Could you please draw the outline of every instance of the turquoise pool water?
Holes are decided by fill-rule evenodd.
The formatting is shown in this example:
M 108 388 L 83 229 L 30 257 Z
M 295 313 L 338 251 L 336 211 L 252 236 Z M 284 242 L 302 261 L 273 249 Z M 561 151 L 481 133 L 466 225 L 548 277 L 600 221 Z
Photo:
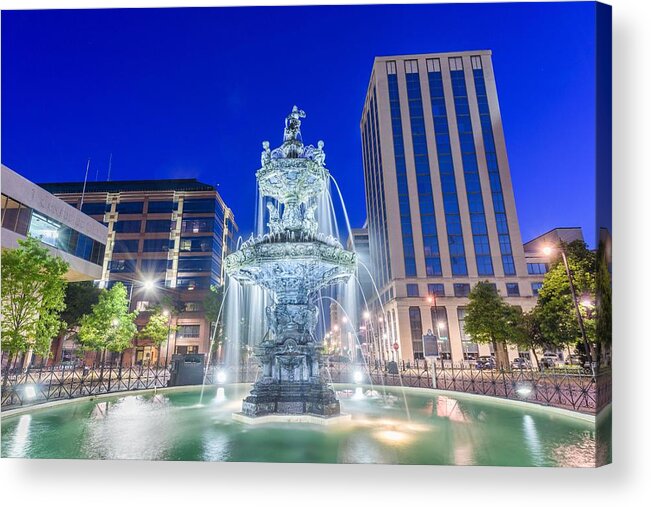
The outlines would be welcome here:
M 544 466 L 589 466 L 610 461 L 611 450 L 610 441 L 600 435 L 610 435 L 610 416 L 600 418 L 597 431 L 594 423 L 532 406 L 508 403 L 479 397 L 444 395 L 431 390 L 373 389 L 369 387 L 337 386 L 343 412 L 352 414 L 352 421 L 328 427 L 308 424 L 278 423 L 250 426 L 231 420 L 231 413 L 240 409 L 242 399 L 251 387 L 247 385 L 231 385 L 224 388 L 207 387 L 201 406 L 199 389 L 142 394 L 133 394 L 77 402 L 4 417 L 2 421 L 1 457 L 226 461 L 475 465 Z

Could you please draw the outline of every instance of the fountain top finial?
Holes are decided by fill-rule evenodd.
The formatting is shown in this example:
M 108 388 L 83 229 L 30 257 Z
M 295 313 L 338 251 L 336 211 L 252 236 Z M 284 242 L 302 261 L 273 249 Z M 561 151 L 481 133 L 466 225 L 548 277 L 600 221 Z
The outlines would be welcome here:
M 284 142 L 298 141 L 302 141 L 301 136 L 300 128 L 301 124 L 300 118 L 306 118 L 306 113 L 302 110 L 301 110 L 295 105 L 294 105 L 290 114 L 286 117 L 285 122 L 284 136 L 283 138 Z

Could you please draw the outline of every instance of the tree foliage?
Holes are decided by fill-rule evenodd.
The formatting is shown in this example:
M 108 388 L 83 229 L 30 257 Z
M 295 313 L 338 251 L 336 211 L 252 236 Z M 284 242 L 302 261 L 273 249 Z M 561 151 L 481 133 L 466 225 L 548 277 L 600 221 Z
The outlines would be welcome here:
M 216 323 L 220 316 L 220 311 L 223 299 L 223 286 L 216 286 L 212 285 L 209 292 L 204 300 L 203 304 L 206 318 L 212 323 Z
M 606 251 L 608 247 L 605 241 L 600 241 L 599 248 L 597 254 L 597 268 L 595 284 L 596 294 L 596 306 L 597 310 L 596 323 L 596 338 L 603 344 L 609 347 L 612 342 L 612 279 L 609 267 L 608 255 Z
M 544 279 L 542 287 L 539 292 L 536 310 L 536 315 L 541 332 L 549 345 L 560 347 L 577 343 L 582 338 L 566 270 L 560 255 L 554 262 Z M 577 298 L 594 301 L 595 293 L 595 254 L 589 250 L 583 241 L 578 240 L 561 246 L 565 251 Z M 594 342 L 596 338 L 596 327 L 595 312 L 588 308 L 580 306 L 588 340 Z
M 472 290 L 469 295 L 470 302 L 466 308 L 466 313 L 464 323 L 464 331 L 477 343 L 492 343 L 495 353 L 495 358 L 499 368 L 508 368 L 508 356 L 505 344 L 521 342 L 523 333 L 522 314 L 520 309 L 506 303 L 493 286 L 487 282 L 479 282 Z
M 60 313 L 65 307 L 64 297 L 67 283 L 63 277 L 68 269 L 68 263 L 53 255 L 34 238 L 28 238 L 18 241 L 20 247 L 3 251 L 2 258 L 1 286 L 2 309 L 2 332 L 1 343 L 3 351 L 8 351 L 10 358 L 18 353 L 31 350 L 38 355 L 45 356 L 49 355 L 52 338 L 61 330 L 62 325 L 59 317 Z
M 68 283 L 65 294 L 65 300 L 66 308 L 61 314 L 61 319 L 64 323 L 67 330 L 71 331 L 75 328 L 80 325 L 81 319 L 84 315 L 91 313 L 93 307 L 98 301 L 101 290 L 94 285 L 93 282 L 87 281 L 82 282 Z
M 84 315 L 81 319 L 78 336 L 80 343 L 86 348 L 94 350 L 107 350 L 113 352 L 121 352 L 132 345 L 132 340 L 137 330 L 135 323 L 137 312 L 129 312 L 128 304 L 127 291 L 122 283 L 117 283 L 109 290 L 104 290 L 100 293 L 98 301 L 92 308 L 92 313 Z
M 171 326 L 170 323 L 171 315 L 165 315 L 164 310 L 158 307 L 150 314 L 147 324 L 138 332 L 138 338 L 149 339 L 158 347 L 167 339 L 170 332 L 175 330 L 175 326 Z

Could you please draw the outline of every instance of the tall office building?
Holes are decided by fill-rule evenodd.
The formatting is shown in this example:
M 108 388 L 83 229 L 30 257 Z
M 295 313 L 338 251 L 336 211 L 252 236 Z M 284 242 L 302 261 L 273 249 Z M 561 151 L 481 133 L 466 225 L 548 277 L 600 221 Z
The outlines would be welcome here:
M 381 293 L 374 312 L 379 352 L 384 358 L 417 359 L 424 357 L 423 335 L 435 334 L 438 356 L 456 362 L 490 354 L 490 347 L 472 343 L 462 329 L 468 293 L 478 281 L 489 281 L 512 304 L 528 309 L 535 304 L 518 223 L 490 51 L 480 51 L 381 57 L 375 58 L 360 125 L 361 129 L 371 258 L 374 276 Z M 516 349 L 508 351 L 511 358 L 519 353 Z
M 99 285 L 107 288 L 117 281 L 123 282 L 129 290 L 132 308 L 143 312 L 151 305 L 166 296 L 175 301 L 180 313 L 174 315 L 175 335 L 161 347 L 161 355 L 176 353 L 208 353 L 211 326 L 205 316 L 202 304 L 211 285 L 218 286 L 223 283 L 223 259 L 232 248 L 237 226 L 231 211 L 224 202 L 214 186 L 191 179 L 89 182 L 84 187 L 83 183 L 47 183 L 40 186 L 107 226 L 108 234 Z M 137 341 L 133 349 L 125 353 L 124 364 L 156 363 L 159 349 L 148 342 Z M 143 325 L 147 315 L 143 313 L 136 324 Z

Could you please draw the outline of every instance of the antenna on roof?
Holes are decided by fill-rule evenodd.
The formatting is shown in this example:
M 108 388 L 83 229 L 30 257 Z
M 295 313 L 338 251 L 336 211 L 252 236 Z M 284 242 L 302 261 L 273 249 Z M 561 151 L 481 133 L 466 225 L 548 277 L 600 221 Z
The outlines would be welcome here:
M 110 177 L 112 161 L 112 153 L 110 153 L 109 162 L 108 168 L 107 181 L 110 181 Z
M 88 175 L 90 163 L 91 159 L 89 158 L 87 162 L 87 166 L 86 168 L 84 181 L 82 191 L 81 199 L 79 209 L 81 210 L 83 206 L 84 197 L 86 186 Z

